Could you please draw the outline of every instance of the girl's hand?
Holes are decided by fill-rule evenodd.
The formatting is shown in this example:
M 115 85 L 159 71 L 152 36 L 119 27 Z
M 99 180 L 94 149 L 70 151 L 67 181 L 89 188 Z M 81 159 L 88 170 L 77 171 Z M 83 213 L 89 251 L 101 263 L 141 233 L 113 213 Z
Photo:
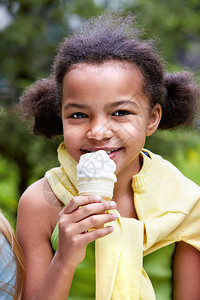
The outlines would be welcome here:
M 89 243 L 110 233 L 114 230 L 112 226 L 102 227 L 105 223 L 116 220 L 117 216 L 113 213 L 105 214 L 106 211 L 116 208 L 116 203 L 113 201 L 108 201 L 104 200 L 99 196 L 77 196 L 72 199 L 59 214 L 59 240 L 57 254 L 64 263 L 66 262 L 68 266 L 75 267 L 84 259 L 86 251 L 86 247 Z M 88 232 L 88 230 L 94 228 L 99 228 L 93 230 Z

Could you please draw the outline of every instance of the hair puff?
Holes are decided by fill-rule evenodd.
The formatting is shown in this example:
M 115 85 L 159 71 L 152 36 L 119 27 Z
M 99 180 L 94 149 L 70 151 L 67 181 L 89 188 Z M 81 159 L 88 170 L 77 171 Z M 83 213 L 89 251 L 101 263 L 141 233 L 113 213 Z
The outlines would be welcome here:
M 37 80 L 34 84 L 27 88 L 23 94 L 20 99 L 20 108 L 23 113 L 24 119 L 34 118 L 33 133 L 36 135 L 43 135 L 48 138 L 50 138 L 55 135 L 59 135 L 63 133 L 62 125 L 62 121 L 60 115 L 60 95 L 56 84 L 53 78 L 46 78 Z
M 166 74 L 165 76 L 166 98 L 162 105 L 162 116 L 161 121 L 159 127 L 161 129 L 169 129 L 178 127 L 183 126 L 191 126 L 198 110 L 197 107 L 197 102 L 199 95 L 199 91 L 198 87 L 194 85 L 192 73 L 187 72 L 180 72 L 173 74 Z

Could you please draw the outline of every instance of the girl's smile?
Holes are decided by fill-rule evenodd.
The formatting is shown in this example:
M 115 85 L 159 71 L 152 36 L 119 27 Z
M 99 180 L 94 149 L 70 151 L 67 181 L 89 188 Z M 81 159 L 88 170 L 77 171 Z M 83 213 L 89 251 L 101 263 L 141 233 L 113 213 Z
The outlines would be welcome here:
M 65 145 L 70 155 L 77 161 L 79 161 L 80 156 L 85 153 L 104 149 L 115 162 L 117 166 L 116 174 L 122 173 L 134 175 L 140 171 L 140 165 L 139 154 L 145 143 L 146 137 L 154 132 L 158 126 L 161 115 L 161 110 L 160 105 L 156 105 L 153 109 L 150 109 L 148 96 L 144 94 L 142 84 L 143 84 L 141 72 L 132 64 L 118 61 L 110 61 L 100 65 L 82 63 L 77 65 L 64 76 L 63 86 L 62 113 L 63 128 Z

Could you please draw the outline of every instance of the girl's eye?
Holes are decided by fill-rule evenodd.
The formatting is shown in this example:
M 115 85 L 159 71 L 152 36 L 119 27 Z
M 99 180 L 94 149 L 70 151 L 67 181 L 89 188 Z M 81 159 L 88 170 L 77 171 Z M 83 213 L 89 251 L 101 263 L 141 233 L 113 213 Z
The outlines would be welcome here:
M 132 114 L 128 111 L 123 110 L 119 110 L 112 115 L 117 116 L 122 116 Z
M 71 118 L 78 119 L 83 118 L 87 118 L 87 115 L 83 113 L 78 112 L 73 114 L 69 117 Z

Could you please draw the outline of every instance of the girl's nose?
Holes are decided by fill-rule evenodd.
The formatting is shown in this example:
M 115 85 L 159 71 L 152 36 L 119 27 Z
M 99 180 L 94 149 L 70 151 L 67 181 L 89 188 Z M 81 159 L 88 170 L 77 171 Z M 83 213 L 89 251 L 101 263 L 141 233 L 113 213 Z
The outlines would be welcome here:
M 98 120 L 96 121 L 91 123 L 91 126 L 87 133 L 88 140 L 89 139 L 94 139 L 99 141 L 105 139 L 110 139 L 113 135 L 113 127 L 110 121 L 106 120 Z

